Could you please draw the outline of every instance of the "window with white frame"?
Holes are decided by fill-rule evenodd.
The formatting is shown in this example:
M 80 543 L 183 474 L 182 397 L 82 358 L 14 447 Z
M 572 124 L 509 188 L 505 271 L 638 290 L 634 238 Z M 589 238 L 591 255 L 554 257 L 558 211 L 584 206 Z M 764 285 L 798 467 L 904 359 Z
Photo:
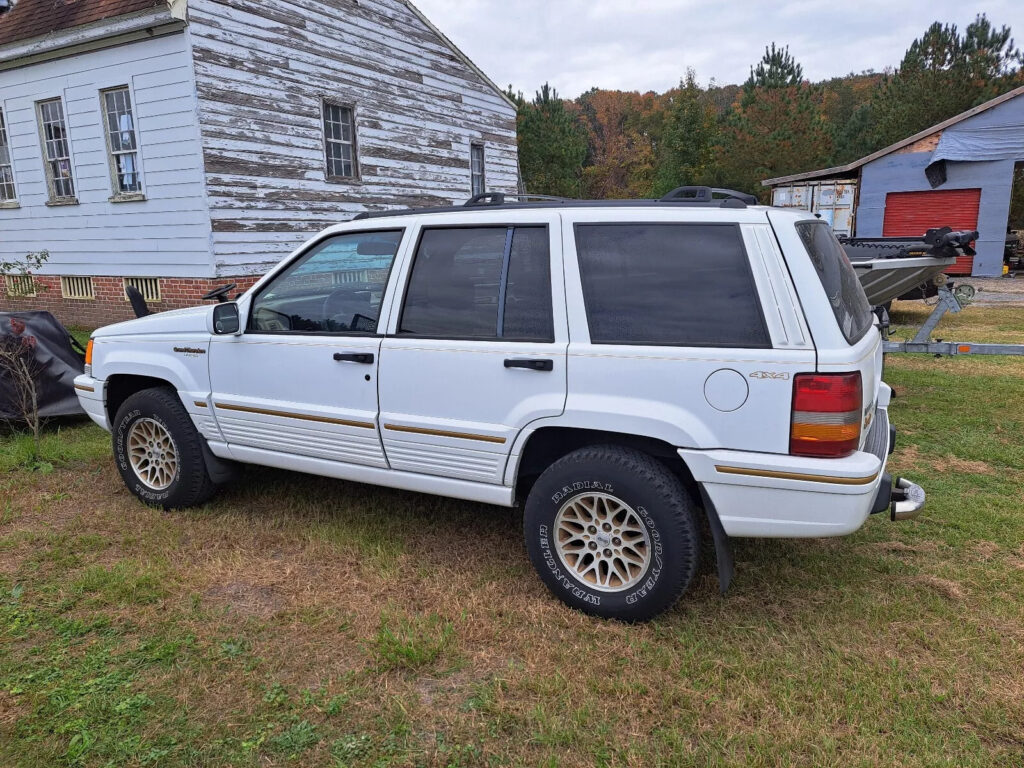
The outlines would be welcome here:
M 484 146 L 481 144 L 471 144 L 471 189 L 474 196 L 485 192 L 485 163 Z
M 138 148 L 133 111 L 129 89 L 125 86 L 101 92 L 105 123 L 105 129 L 114 193 L 123 194 L 142 193 L 142 181 L 138 158 Z
M 38 115 L 43 148 L 44 162 L 51 201 L 74 200 L 75 192 L 69 142 L 61 98 L 37 102 Z
M 355 179 L 358 174 L 354 113 L 353 108 L 323 101 L 323 115 L 325 142 L 327 177 L 335 179 Z
M 11 202 L 16 200 L 16 191 L 14 183 L 13 169 L 4 114 L 0 108 L 0 202 Z

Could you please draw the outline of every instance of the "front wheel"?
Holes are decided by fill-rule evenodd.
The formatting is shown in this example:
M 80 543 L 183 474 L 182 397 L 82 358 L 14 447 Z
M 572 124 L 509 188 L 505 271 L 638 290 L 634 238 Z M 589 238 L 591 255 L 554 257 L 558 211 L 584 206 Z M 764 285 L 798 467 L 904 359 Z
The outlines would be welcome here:
M 690 584 L 699 565 L 700 539 L 693 501 L 677 477 L 656 459 L 639 451 L 616 446 L 594 446 L 572 452 L 551 465 L 535 483 L 528 498 L 524 515 L 525 542 L 534 567 L 548 587 L 565 603 L 592 615 L 629 621 L 646 621 L 672 606 Z
M 138 392 L 128 397 L 118 410 L 112 431 L 113 447 L 117 467 L 128 489 L 145 504 L 166 509 L 191 507 L 203 503 L 213 494 L 215 487 L 208 473 L 202 450 L 201 437 L 175 393 L 167 388 L 154 388 Z

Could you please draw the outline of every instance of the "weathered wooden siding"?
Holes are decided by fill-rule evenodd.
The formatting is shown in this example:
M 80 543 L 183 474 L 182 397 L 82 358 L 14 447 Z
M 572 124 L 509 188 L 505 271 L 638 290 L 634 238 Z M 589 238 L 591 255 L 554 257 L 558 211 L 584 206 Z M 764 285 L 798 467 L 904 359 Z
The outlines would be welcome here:
M 514 109 L 400 0 L 279 0 L 272 5 L 256 0 L 189 0 L 189 28 L 193 49 L 208 197 L 212 218 L 214 255 L 219 275 L 263 270 L 316 231 L 364 210 L 461 202 L 470 195 L 470 143 L 485 144 L 487 188 L 515 193 L 518 180 Z M 360 180 L 344 182 L 326 182 L 321 109 L 323 97 L 355 106 Z
M 210 238 L 211 224 L 203 193 L 202 156 L 198 133 L 191 58 L 184 33 L 166 36 L 0 72 L 0 103 L 6 116 L 20 208 L 0 208 L 0 257 L 15 257 L 45 248 L 51 254 L 45 274 L 208 277 L 213 275 Z M 112 189 L 101 111 L 99 90 L 128 84 L 131 90 L 146 201 L 109 203 Z M 63 99 L 79 206 L 49 206 L 34 102 L 59 96 Z

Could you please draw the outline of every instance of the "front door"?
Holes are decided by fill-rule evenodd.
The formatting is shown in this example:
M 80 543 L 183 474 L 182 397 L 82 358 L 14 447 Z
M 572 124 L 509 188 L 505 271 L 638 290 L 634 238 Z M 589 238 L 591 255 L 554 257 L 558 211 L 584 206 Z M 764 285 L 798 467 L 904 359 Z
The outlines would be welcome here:
M 479 225 L 471 227 L 422 227 L 407 275 L 404 299 L 390 320 L 388 337 L 382 342 L 380 375 L 381 433 L 387 458 L 392 469 L 501 484 L 509 451 L 519 431 L 533 420 L 562 414 L 565 402 L 567 330 L 561 260 L 559 216 L 551 212 L 534 212 L 528 223 Z
M 378 429 L 377 375 L 381 340 L 377 327 L 391 269 L 403 236 L 403 229 L 338 234 L 319 241 L 259 289 L 249 304 L 246 331 L 240 336 L 214 336 L 209 354 L 213 406 L 218 425 L 234 456 L 252 461 L 270 457 L 265 454 L 291 454 L 369 466 L 386 466 Z

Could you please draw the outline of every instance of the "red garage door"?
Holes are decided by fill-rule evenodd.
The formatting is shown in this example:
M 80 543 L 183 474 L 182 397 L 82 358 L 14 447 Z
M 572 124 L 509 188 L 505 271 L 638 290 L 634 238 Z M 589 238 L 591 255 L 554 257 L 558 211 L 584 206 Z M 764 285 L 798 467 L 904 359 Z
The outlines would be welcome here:
M 948 226 L 955 230 L 977 229 L 981 189 L 959 189 L 955 190 L 937 190 L 887 193 L 883 227 L 883 237 L 919 237 L 932 228 Z M 963 256 L 945 272 L 952 275 L 971 275 L 974 257 Z

